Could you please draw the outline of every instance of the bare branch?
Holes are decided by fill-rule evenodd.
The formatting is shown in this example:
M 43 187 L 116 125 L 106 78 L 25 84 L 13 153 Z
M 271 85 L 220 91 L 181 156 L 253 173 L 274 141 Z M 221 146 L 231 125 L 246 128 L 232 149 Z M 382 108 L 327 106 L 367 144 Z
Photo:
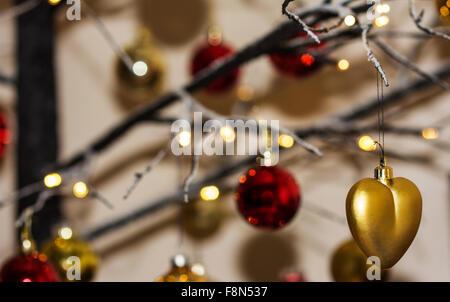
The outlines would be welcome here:
M 37 6 L 40 2 L 40 0 L 29 0 L 22 3 L 12 7 L 4 11 L 0 12 L 0 22 L 2 22 L 9 19 L 15 18 L 31 10 Z
M 127 190 L 124 196 L 123 197 L 124 200 L 128 199 L 129 197 L 144 177 L 146 175 L 152 171 L 162 160 L 168 153 L 170 144 L 170 141 L 169 143 L 165 148 L 161 149 L 155 157 L 146 167 L 142 172 L 135 173 L 135 177 L 133 182 L 129 188 Z
M 22 226 L 26 219 L 31 216 L 42 210 L 46 203 L 48 199 L 52 197 L 53 196 L 57 195 L 57 191 L 53 190 L 46 190 L 41 192 L 38 196 L 37 201 L 32 205 L 24 209 L 15 223 L 15 226 L 18 227 Z
M 121 48 L 105 25 L 95 12 L 94 10 L 90 8 L 88 4 L 87 4 L 85 0 L 83 5 L 86 13 L 94 22 L 94 24 L 99 31 L 101 33 L 112 49 L 130 71 L 133 72 L 133 61 L 127 53 Z
M 318 37 L 318 36 L 313 33 L 313 29 L 306 24 L 300 17 L 295 14 L 294 14 L 287 10 L 287 7 L 289 3 L 293 1 L 294 0 L 284 0 L 284 1 L 282 5 L 282 14 L 286 15 L 288 18 L 298 23 L 301 27 L 307 34 L 309 36 L 318 44 L 320 44 L 321 43 L 319 38 Z
M 371 49 L 370 48 L 367 37 L 368 33 L 371 30 L 371 26 L 372 25 L 368 24 L 362 27 L 362 36 L 363 44 L 367 52 L 368 60 L 373 63 L 376 69 L 381 76 L 383 80 L 386 87 L 390 86 L 389 85 L 389 82 L 385 73 L 380 63 L 376 57 L 374 55 Z
M 392 48 L 380 40 L 375 38 L 371 40 L 373 40 L 377 46 L 381 49 L 390 57 L 405 67 L 409 69 L 422 77 L 431 81 L 435 83 L 450 92 L 450 85 L 445 81 L 439 78 L 420 69 L 417 65 L 410 61 L 408 59 L 401 55 Z
M 306 32 L 308 36 L 312 38 L 318 45 L 322 42 L 315 33 L 326 33 L 341 26 L 346 16 L 352 13 L 350 9 L 344 6 L 346 4 L 336 5 L 331 4 L 327 1 L 323 2 L 321 5 L 316 8 L 317 12 L 329 13 L 334 14 L 340 18 L 335 24 L 327 27 L 321 27 L 317 28 L 309 26 L 300 16 L 296 14 L 289 11 L 287 7 L 292 0 L 284 0 L 282 7 L 282 14 L 286 15 L 289 19 L 297 23 L 301 26 L 302 30 Z
M 91 187 L 90 190 L 91 190 L 90 195 L 92 197 L 100 202 L 104 205 L 111 210 L 112 209 L 114 208 L 113 204 L 105 197 L 97 191 L 95 190 Z
M 450 36 L 444 33 L 439 32 L 426 26 L 422 25 L 422 21 L 424 16 L 425 11 L 423 9 L 418 16 L 415 9 L 414 0 L 410 0 L 409 5 L 409 12 L 411 17 L 418 28 L 429 35 L 436 36 L 444 39 L 448 41 L 450 41 Z
M 199 167 L 199 156 L 194 154 L 191 158 L 192 159 L 191 164 L 191 169 L 189 174 L 185 180 L 183 186 L 184 194 L 184 198 L 183 199 L 185 203 L 189 203 L 189 191 L 191 183 L 195 177 L 198 171 Z

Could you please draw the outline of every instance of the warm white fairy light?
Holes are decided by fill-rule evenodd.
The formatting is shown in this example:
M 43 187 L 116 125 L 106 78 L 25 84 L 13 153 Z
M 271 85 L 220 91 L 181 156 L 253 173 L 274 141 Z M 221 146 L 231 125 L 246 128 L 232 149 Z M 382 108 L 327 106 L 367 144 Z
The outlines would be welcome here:
M 358 139 L 358 145 L 362 150 L 367 151 L 374 151 L 376 148 L 376 142 L 370 136 L 366 135 L 363 136 Z
M 58 232 L 60 237 L 63 239 L 67 240 L 73 237 L 73 232 L 71 228 L 69 227 L 62 227 Z
M 73 193 L 75 197 L 79 198 L 83 198 L 87 196 L 88 194 L 88 188 L 86 184 L 82 181 L 77 181 L 73 186 Z
M 228 143 L 231 142 L 233 142 L 235 140 L 236 136 L 235 132 L 232 127 L 228 126 L 222 126 L 219 132 L 224 141 Z
M 29 250 L 31 248 L 32 244 L 32 242 L 30 240 L 26 239 L 22 241 L 22 245 L 25 250 Z
M 381 3 L 377 5 L 375 9 L 378 14 L 385 14 L 389 13 L 391 9 L 389 4 L 385 3 Z
M 344 22 L 346 26 L 351 27 L 355 25 L 356 21 L 356 20 L 355 16 L 351 15 L 347 15 L 344 19 Z
M 51 5 L 56 5 L 60 3 L 62 1 L 60 0 L 48 0 L 48 3 Z
M 191 142 L 191 133 L 188 131 L 181 131 L 178 135 L 178 141 L 180 145 L 180 146 L 185 147 L 189 146 Z
M 185 267 L 187 264 L 187 260 L 185 256 L 181 254 L 177 254 L 179 255 L 175 255 L 173 259 L 173 263 L 174 263 L 176 267 Z
M 338 61 L 337 66 L 340 71 L 345 71 L 349 69 L 350 67 L 350 63 L 349 61 L 345 59 L 342 59 Z
M 196 263 L 191 266 L 191 271 L 196 274 L 200 276 L 204 276 L 206 272 L 205 268 L 202 264 L 198 263 Z
M 138 61 L 134 63 L 132 67 L 133 73 L 137 76 L 141 77 L 146 75 L 148 71 L 148 64 L 143 61 Z
M 284 148 L 289 148 L 293 147 L 294 143 L 294 138 L 292 136 L 285 134 L 281 134 L 279 137 L 279 145 Z
M 61 175 L 57 173 L 49 173 L 51 174 L 47 174 L 44 178 L 44 185 L 49 188 L 52 188 L 57 187 L 61 184 L 62 180 Z
M 200 194 L 201 198 L 206 201 L 210 201 L 215 200 L 219 197 L 220 193 L 218 187 L 214 186 L 206 186 L 201 189 Z
M 433 140 L 438 138 L 439 134 L 438 130 L 434 128 L 427 128 L 422 130 L 422 134 L 423 138 L 429 140 Z
M 375 25 L 378 27 L 383 27 L 388 25 L 390 21 L 389 17 L 384 15 L 382 16 L 380 16 L 375 19 Z

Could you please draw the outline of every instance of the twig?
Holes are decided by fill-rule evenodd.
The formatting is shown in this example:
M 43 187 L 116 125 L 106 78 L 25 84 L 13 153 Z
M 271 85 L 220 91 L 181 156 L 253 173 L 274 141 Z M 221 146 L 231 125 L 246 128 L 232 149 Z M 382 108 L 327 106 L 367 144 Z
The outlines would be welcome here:
M 368 60 L 373 63 L 377 71 L 381 76 L 383 80 L 386 87 L 390 86 L 389 85 L 389 82 L 385 73 L 380 63 L 376 57 L 374 55 L 371 49 L 370 48 L 367 37 L 368 33 L 372 26 L 368 24 L 362 27 L 362 37 L 364 48 L 365 48 L 367 52 Z
M 124 196 L 123 197 L 124 200 L 128 199 L 131 194 L 135 189 L 139 183 L 140 183 L 144 176 L 151 172 L 162 160 L 168 153 L 170 144 L 169 142 L 169 145 L 164 148 L 160 150 L 153 160 L 149 163 L 143 171 L 135 173 L 135 177 L 133 182 L 131 185 L 127 190 Z
M 402 102 L 404 99 L 404 97 L 420 91 L 431 83 L 435 84 L 428 79 L 420 78 L 395 89 L 391 89 L 389 94 L 384 95 L 383 106 L 390 105 Z M 374 97 L 374 99 L 361 106 L 346 113 L 337 117 L 342 121 L 350 121 L 362 118 L 378 110 L 379 103 L 378 105 L 378 99 Z M 441 68 L 432 72 L 432 75 L 438 78 L 442 79 L 450 76 L 450 62 L 445 62 Z
M 191 169 L 189 174 L 186 178 L 183 185 L 183 193 L 184 191 L 183 198 L 184 202 L 187 203 L 189 202 L 189 192 L 191 184 L 197 173 L 199 168 L 199 156 L 195 154 L 194 153 L 191 157 Z
M 114 207 L 112 203 L 105 197 L 97 191 L 91 187 L 90 189 L 90 193 L 89 195 L 95 199 L 99 201 L 108 208 L 112 210 Z
M 4 11 L 0 12 L 0 22 L 2 22 L 9 19 L 15 18 L 21 15 L 26 13 L 31 10 L 38 5 L 41 1 L 42 0 L 29 0 L 22 3 L 12 7 Z
M 130 71 L 133 72 L 133 61 L 127 53 L 121 48 L 105 25 L 97 15 L 94 10 L 89 7 L 85 0 L 83 4 L 86 14 L 93 20 L 95 25 L 100 32 L 108 43 L 112 49 Z
M 339 17 L 339 21 L 332 25 L 332 26 L 316 28 L 310 26 L 297 15 L 289 11 L 287 7 L 292 0 L 284 0 L 282 7 L 282 14 L 286 15 L 290 20 L 294 21 L 300 25 L 303 31 L 310 37 L 318 44 L 322 43 L 319 37 L 314 33 L 327 33 L 334 29 L 335 29 L 342 25 L 346 16 L 352 14 L 352 10 L 348 8 L 341 4 L 333 5 L 329 2 L 325 1 L 321 4 L 319 8 L 320 12 L 326 13 L 333 14 Z
M 40 191 L 43 187 L 42 181 L 37 181 L 39 182 L 36 182 L 21 188 L 21 189 L 0 200 L 0 208 L 4 207 L 5 206 L 11 202 L 18 200 L 31 195 L 35 193 Z
M 284 0 L 283 4 L 282 5 L 282 14 L 286 15 L 288 18 L 298 23 L 301 27 L 304 32 L 314 40 L 317 44 L 321 43 L 319 38 L 313 32 L 313 28 L 309 27 L 300 17 L 295 14 L 294 14 L 287 10 L 287 7 L 289 3 L 293 1 L 294 0 Z
M 444 33 L 435 30 L 425 26 L 420 23 L 422 22 L 424 15 L 425 11 L 423 9 L 418 16 L 415 10 L 414 0 L 410 0 L 409 5 L 409 12 L 411 17 L 418 28 L 429 35 L 436 36 L 444 39 L 448 41 L 450 41 L 450 36 Z
M 24 209 L 17 220 L 16 219 L 15 226 L 17 227 L 21 227 L 27 218 L 28 217 L 35 214 L 41 210 L 42 210 L 45 205 L 46 201 L 53 196 L 57 195 L 57 192 L 53 190 L 46 190 L 41 192 L 38 196 L 37 201 L 32 205 Z
M 390 57 L 397 62 L 424 78 L 428 80 L 433 82 L 438 85 L 450 92 L 450 85 L 445 81 L 439 78 L 420 69 L 419 67 L 409 60 L 401 55 L 392 48 L 380 40 L 375 37 L 373 40 L 377 46 L 381 49 Z

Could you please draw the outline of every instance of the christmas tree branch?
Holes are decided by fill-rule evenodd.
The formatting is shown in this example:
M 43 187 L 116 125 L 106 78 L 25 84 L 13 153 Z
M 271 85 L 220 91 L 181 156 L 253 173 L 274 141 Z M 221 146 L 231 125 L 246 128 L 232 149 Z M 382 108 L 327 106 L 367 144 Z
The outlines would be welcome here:
M 390 93 L 384 95 L 384 98 L 382 102 L 384 106 L 390 105 L 397 104 L 405 100 L 405 96 L 411 95 L 435 83 L 426 78 L 421 78 L 403 85 L 404 86 L 396 88 L 390 90 Z M 372 113 L 377 111 L 379 106 L 377 97 L 366 104 L 353 109 L 337 118 L 343 121 L 350 121 L 365 117 Z M 444 62 L 442 67 L 435 71 L 431 73 L 432 76 L 440 79 L 444 79 L 450 76 L 450 62 Z
M 3 22 L 9 19 L 12 19 L 17 17 L 28 12 L 37 6 L 41 1 L 42 0 L 29 0 L 14 6 L 4 11 L 0 11 L 0 22 Z
M 422 31 L 432 36 L 436 36 L 444 39 L 450 41 L 450 36 L 444 33 L 439 32 L 426 26 L 422 25 L 422 21 L 424 16 L 425 11 L 423 9 L 418 16 L 415 9 L 414 0 L 410 0 L 409 5 L 409 11 L 410 15 L 414 22 L 417 27 L 418 28 Z
M 385 43 L 380 40 L 376 38 L 371 39 L 374 41 L 376 45 L 395 61 L 424 78 L 440 86 L 450 92 L 450 85 L 445 81 L 426 72 L 422 70 L 415 64 L 397 52 L 392 48 Z
M 372 27 L 370 24 L 368 24 L 362 27 L 362 41 L 367 53 L 368 60 L 373 63 L 377 71 L 381 76 L 384 82 L 384 84 L 387 88 L 389 86 L 389 82 L 385 72 L 384 71 L 381 64 L 375 56 L 369 45 L 367 36 L 369 32 Z

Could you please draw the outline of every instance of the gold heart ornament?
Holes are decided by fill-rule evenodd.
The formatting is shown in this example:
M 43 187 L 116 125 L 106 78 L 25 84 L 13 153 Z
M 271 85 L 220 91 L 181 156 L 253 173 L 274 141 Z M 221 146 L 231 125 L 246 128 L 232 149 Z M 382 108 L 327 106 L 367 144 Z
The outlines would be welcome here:
M 351 233 L 360 248 L 368 256 L 379 256 L 381 268 L 389 268 L 396 264 L 410 246 L 419 228 L 422 210 L 422 200 L 420 192 L 414 183 L 407 179 L 400 177 L 394 178 L 392 168 L 386 165 L 384 160 L 375 170 L 375 179 L 365 178 L 356 183 L 350 190 L 346 199 L 346 214 Z

